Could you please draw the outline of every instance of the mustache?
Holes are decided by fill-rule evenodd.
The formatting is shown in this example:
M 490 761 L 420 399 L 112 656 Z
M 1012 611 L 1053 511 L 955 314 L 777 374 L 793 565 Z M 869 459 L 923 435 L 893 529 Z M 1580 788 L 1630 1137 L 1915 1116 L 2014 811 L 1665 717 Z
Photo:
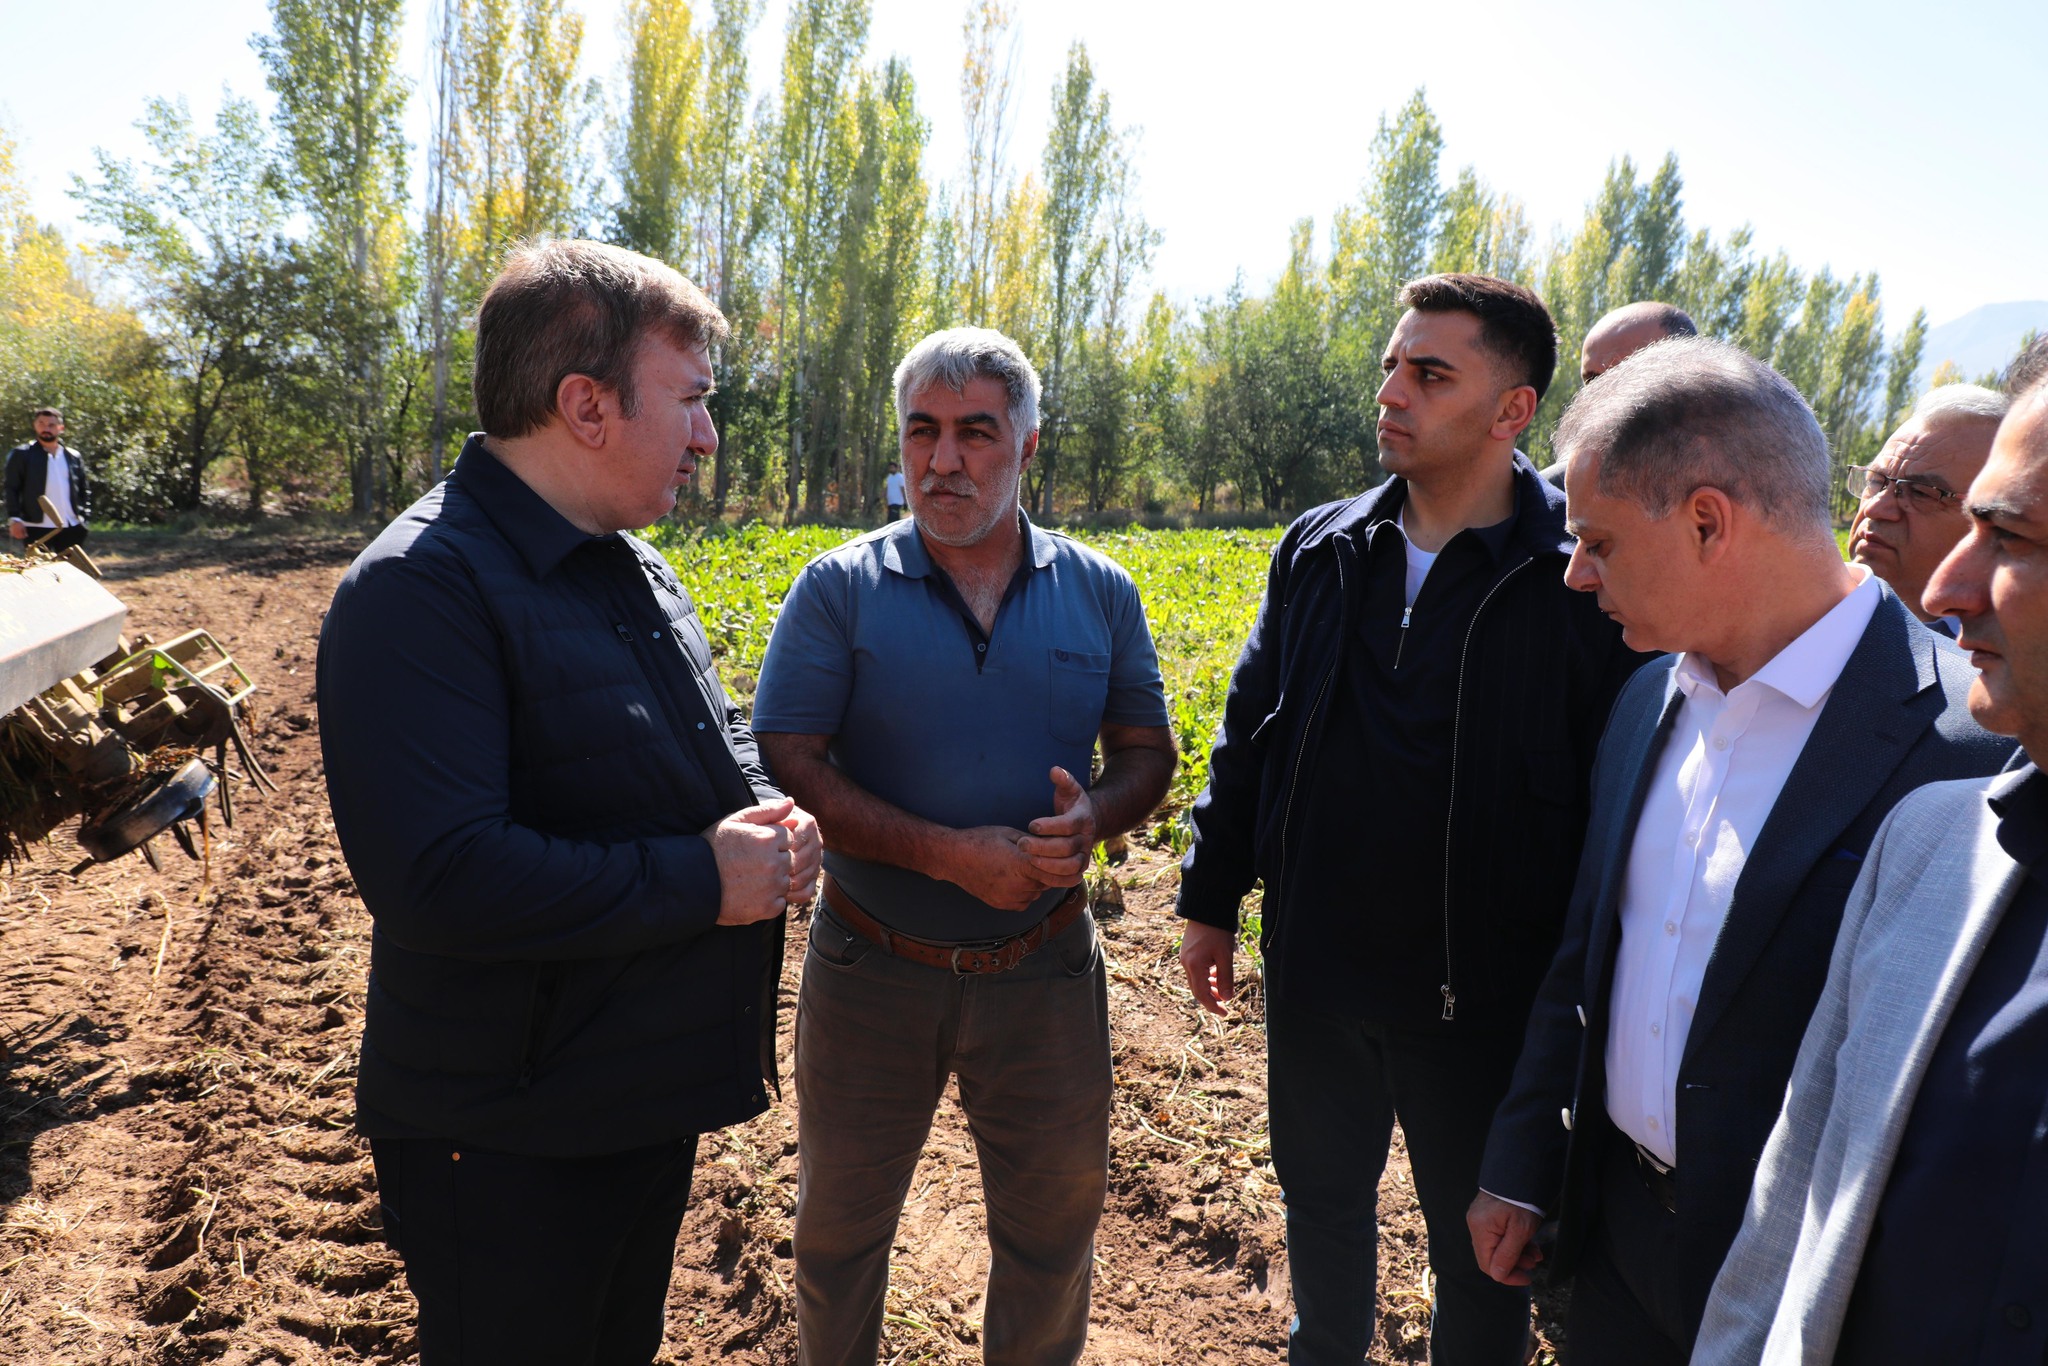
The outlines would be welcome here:
M 963 474 L 945 476 L 929 473 L 918 482 L 918 491 L 922 494 L 945 493 L 966 497 L 975 497 L 979 492 L 979 488 L 972 480 Z

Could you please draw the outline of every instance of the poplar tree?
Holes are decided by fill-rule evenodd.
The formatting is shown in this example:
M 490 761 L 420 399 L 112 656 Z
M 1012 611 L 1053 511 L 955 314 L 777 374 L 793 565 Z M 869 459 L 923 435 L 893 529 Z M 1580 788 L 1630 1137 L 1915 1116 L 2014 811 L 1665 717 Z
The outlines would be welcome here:
M 443 475 L 449 426 L 449 387 L 453 346 L 458 330 L 456 278 L 460 228 L 453 182 L 460 178 L 462 162 L 459 86 L 462 56 L 459 44 L 461 0 L 439 0 L 431 12 L 433 89 L 426 202 L 423 227 L 424 316 L 431 373 L 428 423 L 429 483 L 438 483 Z
M 467 212 L 467 292 L 477 295 L 494 272 L 500 246 L 516 233 L 515 193 L 517 152 L 513 90 L 517 75 L 517 22 L 512 0 L 446 0 L 460 7 L 459 38 L 461 53 L 458 122 L 466 142 L 459 184 Z
M 1917 397 L 1913 391 L 1914 380 L 1923 357 L 1927 330 L 1926 310 L 1922 307 L 1916 310 L 1887 355 L 1884 407 L 1881 427 L 1887 435 L 1901 423 Z
M 1096 85 L 1085 47 L 1077 42 L 1069 50 L 1066 69 L 1054 92 L 1052 115 L 1044 156 L 1046 190 L 1043 215 L 1050 292 L 1040 446 L 1038 451 L 1039 517 L 1049 521 L 1072 403 L 1067 355 L 1086 328 L 1094 282 L 1103 251 L 1098 224 L 1113 147 L 1108 98 Z
M 95 504 L 103 516 L 126 520 L 151 518 L 176 504 L 176 452 L 168 430 L 167 358 L 134 310 L 134 300 L 114 298 L 97 286 L 89 265 L 58 231 L 31 216 L 27 191 L 15 163 L 15 144 L 4 123 L 0 123 L 0 410 L 22 415 L 49 403 L 67 412 L 67 441 L 87 452 L 93 463 Z
M 613 167 L 621 191 L 612 212 L 616 241 L 685 269 L 692 147 L 697 139 L 703 60 L 702 44 L 692 27 L 692 12 L 686 0 L 629 0 L 619 22 L 627 47 L 624 76 L 625 106 L 614 137 Z
M 961 258 L 959 306 L 963 321 L 971 325 L 988 325 L 995 304 L 998 221 L 1006 199 L 1013 194 L 1007 163 L 1016 54 L 1013 12 L 998 0 L 971 0 L 962 26 L 965 46 L 960 83 L 961 105 L 965 128 L 965 180 L 954 218 Z
M 1102 512 L 1117 495 L 1127 474 L 1146 457 L 1137 433 L 1136 397 L 1137 287 L 1149 268 L 1162 235 L 1147 222 L 1138 203 L 1134 129 L 1118 134 L 1106 168 L 1100 256 L 1093 327 L 1081 333 L 1072 421 L 1081 439 L 1080 454 L 1089 511 Z
M 864 119 L 864 136 L 877 146 L 878 192 L 866 247 L 864 315 L 865 344 L 859 381 L 852 388 L 847 427 L 859 445 L 859 498 L 841 498 L 841 513 L 856 509 L 871 515 L 879 505 L 884 464 L 895 455 L 898 444 L 892 415 L 893 375 L 896 362 L 928 326 L 936 287 L 921 271 L 930 190 L 922 167 L 930 126 L 918 111 L 915 81 L 905 62 L 891 58 L 879 80 L 871 127 Z
M 777 258 L 778 360 L 787 433 L 786 508 L 822 516 L 829 453 L 805 442 L 814 417 L 810 409 L 820 340 L 830 319 L 818 316 L 830 303 L 830 269 L 838 254 L 839 216 L 855 152 L 852 95 L 869 22 L 866 0 L 795 0 L 790 10 L 785 42 L 771 194 Z
M 1302 219 L 1291 232 L 1287 264 L 1268 299 L 1247 302 L 1237 333 L 1231 380 L 1238 400 L 1230 445 L 1243 478 L 1255 488 L 1263 509 L 1294 512 L 1321 500 L 1339 480 L 1349 483 L 1354 472 L 1347 457 L 1363 454 L 1351 416 L 1353 406 L 1332 366 L 1333 300 L 1324 274 L 1313 256 L 1313 222 Z
M 1401 310 L 1395 300 L 1403 283 L 1426 273 L 1446 199 L 1438 176 L 1443 133 L 1420 88 L 1391 121 L 1383 114 L 1370 146 L 1368 175 L 1358 203 L 1340 210 L 1333 225 L 1329 277 L 1335 314 L 1334 359 L 1348 394 L 1350 414 L 1367 452 L 1376 457 L 1376 395 L 1380 381 L 1380 359 Z M 1377 471 L 1375 457 L 1364 468 Z
M 565 0 L 519 0 L 519 62 L 513 86 L 513 132 L 518 171 L 517 210 L 512 226 L 515 237 L 580 235 L 593 176 L 585 139 L 593 110 L 595 91 L 575 80 L 585 24 L 581 15 L 567 8 Z
M 189 510 L 200 504 L 206 470 L 229 452 L 233 419 L 239 406 L 252 401 L 267 377 L 307 357 L 300 302 L 307 289 L 304 262 L 283 238 L 292 205 L 285 176 L 265 138 L 261 117 L 252 102 L 231 97 L 224 101 L 211 134 L 199 132 L 184 101 L 150 100 L 140 125 L 153 157 L 140 165 L 99 154 L 97 180 L 75 182 L 86 220 L 114 230 L 130 280 L 164 350 L 177 440 L 176 481 L 168 490 L 170 507 Z M 261 485 L 261 458 L 249 473 Z
M 328 353 L 340 362 L 325 378 L 331 409 L 336 415 L 348 458 L 352 506 L 357 513 L 385 513 L 391 502 L 394 415 L 385 408 L 403 289 L 405 145 L 400 125 L 410 86 L 396 73 L 403 0 L 270 0 L 274 32 L 254 41 L 277 104 L 276 120 L 298 200 L 312 222 L 313 260 L 326 282 Z
M 1202 472 L 1197 466 L 1197 359 L 1191 330 L 1182 314 L 1165 294 L 1155 291 L 1148 303 L 1137 336 L 1130 367 L 1132 467 L 1137 478 L 1140 506 L 1153 500 L 1146 496 L 1156 479 L 1183 484 L 1206 507 L 1208 492 L 1199 488 Z
M 695 139 L 689 147 L 691 192 L 696 212 L 691 248 L 693 277 L 711 295 L 731 325 L 731 338 L 713 360 L 717 385 L 710 408 L 723 436 L 714 463 L 711 509 L 715 515 L 725 512 L 736 466 L 744 471 L 750 488 L 763 482 L 772 452 L 780 445 L 770 430 L 775 392 L 757 355 L 763 348 L 757 338 L 764 307 L 762 269 L 756 249 L 764 224 L 760 145 L 767 139 L 748 123 L 750 96 L 747 46 L 761 12 L 761 0 L 714 0 L 714 21 L 704 46 L 704 96 Z
M 1472 167 L 1466 167 L 1442 200 L 1439 224 L 1427 269 L 1433 273 L 1462 272 L 1483 274 L 1526 283 L 1530 275 L 1529 247 L 1531 231 L 1521 202 L 1487 188 Z

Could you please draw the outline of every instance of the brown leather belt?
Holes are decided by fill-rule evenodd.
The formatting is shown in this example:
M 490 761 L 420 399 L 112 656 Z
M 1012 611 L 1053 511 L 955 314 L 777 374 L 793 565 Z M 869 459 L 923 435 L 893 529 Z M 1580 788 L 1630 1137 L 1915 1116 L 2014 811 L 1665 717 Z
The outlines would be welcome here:
M 1085 883 L 1072 889 L 1047 917 L 1021 933 L 998 940 L 951 944 L 914 938 L 889 929 L 860 909 L 828 873 L 822 879 L 820 893 L 823 904 L 850 929 L 892 955 L 927 966 L 949 970 L 958 975 L 996 973 L 1015 969 L 1026 957 L 1072 925 L 1088 905 Z

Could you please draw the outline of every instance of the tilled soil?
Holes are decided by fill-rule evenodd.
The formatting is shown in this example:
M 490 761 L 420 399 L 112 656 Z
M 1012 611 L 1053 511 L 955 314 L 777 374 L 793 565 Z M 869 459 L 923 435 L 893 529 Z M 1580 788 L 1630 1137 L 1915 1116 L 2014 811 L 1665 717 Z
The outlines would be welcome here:
M 360 537 L 214 534 L 183 539 L 101 536 L 93 546 L 136 631 L 162 638 L 203 624 L 232 649 L 261 685 L 252 737 L 280 792 L 264 798 L 238 786 L 234 830 L 213 823 L 205 867 L 170 851 L 161 877 L 134 858 L 67 876 L 80 854 L 64 833 L 0 879 L 0 1362 L 32 1364 L 414 1362 L 413 1307 L 400 1262 L 383 1244 L 369 1152 L 351 1127 L 370 923 L 334 839 L 322 778 L 312 669 L 321 615 Z M 1100 1234 L 1089 1363 L 1252 1363 L 1283 1358 L 1289 1307 L 1281 1208 L 1268 1157 L 1257 991 L 1230 1024 L 1197 1017 L 1176 965 L 1171 861 L 1141 851 L 1115 873 L 1128 909 L 1105 922 L 1117 1082 L 1109 1201 Z M 783 1100 L 753 1123 L 705 1139 L 693 1201 L 677 1250 L 663 1362 L 787 1363 L 794 1359 L 790 1249 L 795 1190 L 794 1100 Z M 977 1171 L 963 1118 L 950 1100 L 942 1107 L 896 1238 L 883 1360 L 975 1362 L 986 1256 Z M 1421 1227 L 1398 1146 L 1382 1190 L 1382 1362 L 1425 1360 L 1429 1294 Z M 794 925 L 783 994 L 784 1076 L 805 925 Z

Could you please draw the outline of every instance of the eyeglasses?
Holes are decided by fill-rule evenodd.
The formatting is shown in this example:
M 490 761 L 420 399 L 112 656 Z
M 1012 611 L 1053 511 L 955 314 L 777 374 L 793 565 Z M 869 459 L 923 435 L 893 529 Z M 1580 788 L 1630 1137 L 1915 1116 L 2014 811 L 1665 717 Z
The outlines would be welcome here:
M 1894 476 L 1868 466 L 1850 465 L 1847 469 L 1846 487 L 1851 494 L 1866 502 L 1874 500 L 1890 489 L 1901 505 L 1924 511 L 1930 511 L 1959 505 L 1963 495 L 1919 479 Z

